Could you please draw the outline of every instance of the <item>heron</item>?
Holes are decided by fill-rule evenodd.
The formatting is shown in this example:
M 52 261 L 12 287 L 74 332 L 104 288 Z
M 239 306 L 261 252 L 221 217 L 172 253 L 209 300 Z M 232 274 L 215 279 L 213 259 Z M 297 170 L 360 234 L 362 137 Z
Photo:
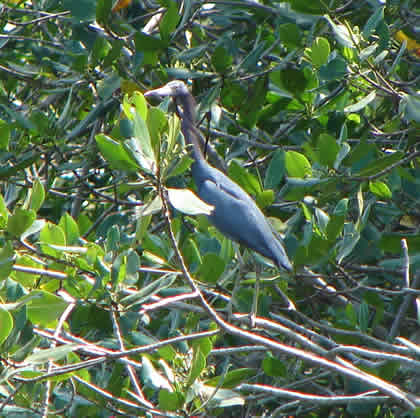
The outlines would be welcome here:
M 191 147 L 191 153 L 194 161 L 191 167 L 192 175 L 197 189 L 197 193 L 201 200 L 214 207 L 213 211 L 208 217 L 209 221 L 223 234 L 230 239 L 272 260 L 275 265 L 289 272 L 293 271 L 292 264 L 287 255 L 280 237 L 276 233 L 263 213 L 249 194 L 222 172 L 207 162 L 200 145 L 203 141 L 200 132 L 196 126 L 196 102 L 185 83 L 179 80 L 174 80 L 159 88 L 146 92 L 145 97 L 172 97 L 181 109 L 181 131 L 187 144 Z

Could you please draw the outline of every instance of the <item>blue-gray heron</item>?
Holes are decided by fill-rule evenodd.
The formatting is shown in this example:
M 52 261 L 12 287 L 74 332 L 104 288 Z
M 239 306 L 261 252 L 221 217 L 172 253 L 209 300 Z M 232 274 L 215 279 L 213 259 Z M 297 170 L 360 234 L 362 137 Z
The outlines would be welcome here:
M 192 156 L 194 160 L 192 167 L 192 175 L 196 185 L 198 196 L 205 202 L 215 207 L 208 217 L 211 223 L 229 238 L 251 249 L 272 260 L 278 266 L 290 272 L 294 269 L 284 249 L 282 242 L 252 198 L 237 184 L 220 171 L 206 161 L 200 146 L 201 141 L 200 134 L 196 126 L 196 104 L 194 99 L 187 87 L 182 81 L 176 80 L 168 83 L 162 87 L 146 92 L 145 97 L 173 97 L 176 102 L 182 109 L 181 120 L 181 130 L 187 143 L 192 147 Z

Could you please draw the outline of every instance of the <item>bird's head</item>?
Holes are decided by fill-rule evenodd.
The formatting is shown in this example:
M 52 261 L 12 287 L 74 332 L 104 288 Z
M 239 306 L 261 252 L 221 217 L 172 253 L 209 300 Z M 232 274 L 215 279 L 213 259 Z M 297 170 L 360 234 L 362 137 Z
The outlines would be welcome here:
M 174 80 L 169 82 L 165 85 L 159 88 L 155 89 L 149 91 L 144 94 L 145 97 L 176 97 L 189 95 L 188 89 L 184 82 L 179 80 Z

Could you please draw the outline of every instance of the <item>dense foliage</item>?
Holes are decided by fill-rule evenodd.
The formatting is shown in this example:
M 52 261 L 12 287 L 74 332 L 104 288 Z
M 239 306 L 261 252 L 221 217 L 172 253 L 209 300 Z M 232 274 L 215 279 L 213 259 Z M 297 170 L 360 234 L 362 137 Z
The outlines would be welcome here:
M 53 0 L 27 1 L 10 0 L 0 4 L 0 416 L 314 416 L 411 416 L 420 412 L 420 332 L 420 235 L 417 228 L 420 217 L 419 82 L 420 76 L 419 5 L 413 0 L 325 1 L 319 0 L 255 1 L 170 1 Z M 204 205 L 195 199 L 189 169 L 192 161 L 183 142 L 179 119 L 170 100 L 148 103 L 142 93 L 174 79 L 187 80 L 199 106 L 200 128 L 209 145 L 225 161 L 228 174 L 254 198 L 282 237 L 295 269 L 294 275 L 277 270 L 269 261 L 229 241 L 207 222 Z M 259 281 L 258 314 L 252 328 L 250 318 L 255 283 Z M 241 283 L 232 297 L 235 280 Z

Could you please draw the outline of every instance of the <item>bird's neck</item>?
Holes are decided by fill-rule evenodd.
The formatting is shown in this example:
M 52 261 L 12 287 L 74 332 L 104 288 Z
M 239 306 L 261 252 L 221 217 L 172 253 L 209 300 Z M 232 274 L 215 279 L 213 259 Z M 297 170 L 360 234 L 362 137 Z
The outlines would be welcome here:
M 196 126 L 196 104 L 194 99 L 192 95 L 188 94 L 183 96 L 179 100 L 180 104 L 182 108 L 182 120 L 181 129 L 185 139 L 186 143 L 192 146 L 192 156 L 195 161 L 205 161 L 204 156 L 201 148 L 200 133 Z
M 190 94 L 186 95 L 184 95 L 180 98 L 180 102 L 183 109 L 183 119 L 187 119 L 194 127 L 196 124 L 196 108 L 197 106 L 194 97 Z

